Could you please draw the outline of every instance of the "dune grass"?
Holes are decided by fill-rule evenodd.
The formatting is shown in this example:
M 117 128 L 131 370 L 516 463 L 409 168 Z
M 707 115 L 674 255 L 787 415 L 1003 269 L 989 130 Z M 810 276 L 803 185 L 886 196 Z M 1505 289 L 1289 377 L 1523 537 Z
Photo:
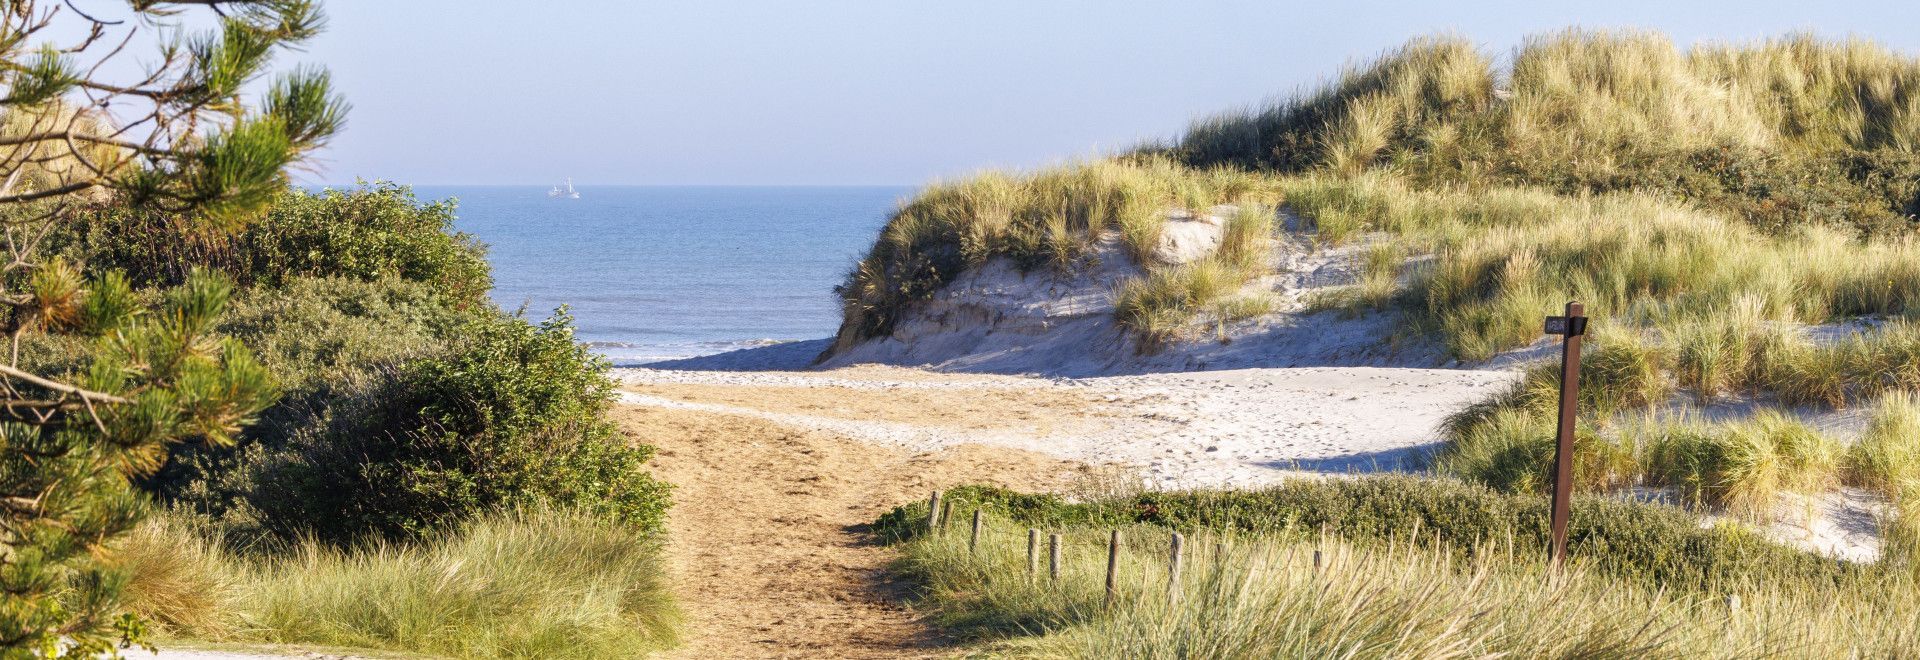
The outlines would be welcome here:
M 1739 533 L 1682 522 L 1667 526 L 1621 514 L 1636 508 L 1664 520 L 1657 505 L 1612 503 L 1613 515 L 1585 508 L 1576 520 L 1609 520 L 1580 530 L 1568 573 L 1551 577 L 1536 536 L 1480 526 L 1435 523 L 1447 516 L 1499 518 L 1503 506 L 1467 507 L 1454 496 L 1489 504 L 1456 488 L 1401 479 L 1374 479 L 1372 485 L 1287 486 L 1302 493 L 1185 493 L 1073 505 L 994 491 L 961 491 L 962 503 L 986 506 L 988 530 L 975 548 L 960 526 L 941 534 L 911 533 L 903 539 L 898 569 L 919 583 L 936 620 L 963 637 L 987 641 L 986 651 L 1023 656 L 1186 658 L 1295 657 L 1858 657 L 1899 656 L 1920 638 L 1920 587 L 1909 573 L 1859 567 L 1832 573 L 1807 572 L 1818 560 L 1785 561 L 1796 552 L 1763 544 L 1730 551 L 1727 557 L 1779 556 L 1772 562 L 1743 560 L 1737 579 L 1708 586 L 1672 579 L 1648 580 L 1621 557 L 1641 556 L 1639 544 L 1673 542 L 1672 552 L 1698 552 L 1713 545 L 1678 537 Z M 1049 579 L 1044 557 L 1036 573 L 1028 573 L 1026 527 L 1063 535 L 1061 579 Z M 1122 530 L 1117 599 L 1107 604 L 1104 585 L 1108 533 Z M 1183 570 L 1177 583 L 1170 580 L 1170 527 L 1185 532 Z M 1145 501 L 1158 505 L 1151 524 L 1127 523 Z M 1344 498 L 1319 500 L 1304 490 L 1343 490 Z M 1643 555 L 1673 561 L 1663 550 Z M 1314 522 L 1340 516 L 1327 528 Z
M 1389 177 L 1337 177 L 1315 176 L 1282 181 L 1288 205 L 1338 240 L 1359 232 L 1384 232 L 1393 246 L 1373 249 L 1434 254 L 1433 262 L 1416 273 L 1409 286 L 1412 309 L 1423 328 L 1435 328 L 1452 353 L 1463 360 L 1482 360 L 1539 338 L 1539 315 L 1567 300 L 1580 299 L 1599 321 L 1669 326 L 1679 336 L 1697 328 L 1684 322 L 1735 317 L 1752 327 L 1767 323 L 1817 323 L 1865 315 L 1904 315 L 1920 308 L 1920 248 L 1910 239 L 1863 240 L 1836 230 L 1808 226 L 1786 235 L 1770 235 L 1718 215 L 1645 196 L 1619 195 L 1564 197 L 1516 188 L 1478 192 L 1417 190 Z M 1692 349 L 1716 349 L 1737 336 L 1692 342 L 1690 359 L 1711 361 L 1719 356 Z M 1383 283 L 1386 271 L 1369 258 L 1368 270 Z M 1726 372 L 1717 367 L 1701 375 L 1718 378 Z M 1703 382 L 1717 392 L 1721 383 Z
M 1909 230 L 1919 197 L 1913 145 L 1920 144 L 1920 60 L 1864 40 L 1833 41 L 1803 34 L 1744 44 L 1707 44 L 1684 51 L 1660 34 L 1631 30 L 1567 30 L 1531 36 L 1512 53 L 1506 69 L 1463 37 L 1418 38 L 1299 96 L 1264 107 L 1234 111 L 1196 122 L 1169 154 L 1197 167 L 1230 164 L 1251 170 L 1351 173 L 1386 169 L 1424 185 L 1482 187 L 1520 183 L 1567 193 L 1632 190 L 1694 201 L 1770 230 L 1824 222 L 1872 232 Z
M 657 541 L 637 536 L 632 528 L 568 512 L 531 512 L 495 515 L 418 545 L 373 544 L 345 549 L 309 543 L 269 552 L 237 553 L 224 549 L 184 521 L 163 516 L 151 520 L 119 550 L 134 578 L 127 591 L 132 610 L 158 625 L 168 639 L 338 646 L 479 658 L 580 658 L 635 657 L 672 644 L 677 613 L 668 594 Z

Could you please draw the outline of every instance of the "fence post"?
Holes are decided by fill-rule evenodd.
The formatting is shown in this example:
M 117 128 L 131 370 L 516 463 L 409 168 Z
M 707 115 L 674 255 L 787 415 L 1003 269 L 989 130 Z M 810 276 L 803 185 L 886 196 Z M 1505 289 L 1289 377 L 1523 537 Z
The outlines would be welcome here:
M 1060 569 L 1062 553 L 1061 534 L 1050 534 L 1049 561 L 1049 576 L 1051 581 L 1058 582 L 1060 575 Z
M 1117 595 L 1117 579 L 1118 559 L 1120 550 L 1121 532 L 1116 529 L 1111 532 L 1105 584 L 1105 605 L 1111 607 L 1115 602 Z
M 1313 567 L 1316 574 L 1321 573 L 1323 566 L 1323 555 L 1322 550 L 1325 545 L 1328 534 L 1328 530 L 1327 525 L 1323 523 L 1320 528 L 1320 539 L 1313 552 Z
M 938 529 L 939 521 L 939 515 L 942 497 L 940 491 L 934 490 L 930 496 L 929 501 L 929 508 L 926 521 L 927 530 L 930 534 L 934 532 Z
M 1551 565 L 1556 572 L 1563 566 L 1567 550 L 1567 529 L 1570 516 L 1570 505 L 1581 342 L 1586 330 L 1586 319 L 1583 305 L 1578 302 L 1568 302 L 1563 317 L 1548 317 L 1545 324 L 1546 334 L 1559 334 L 1564 338 L 1559 409 L 1550 522 L 1551 542 Z
M 968 546 L 970 554 L 974 554 L 977 547 L 977 543 L 982 529 L 983 521 L 983 510 L 976 508 L 973 512 Z
M 1169 605 L 1177 605 L 1180 598 L 1184 537 L 1180 532 L 1173 532 L 1171 536 L 1171 547 L 1169 573 L 1168 600 Z
M 948 499 L 942 502 L 941 512 L 939 517 L 940 525 L 940 529 L 943 535 L 949 525 L 951 511 L 952 509 L 952 501 Z
M 1030 581 L 1034 578 L 1037 572 L 1038 554 L 1038 545 L 1039 533 L 1037 529 L 1033 528 L 1029 528 L 1027 538 L 1027 574 Z

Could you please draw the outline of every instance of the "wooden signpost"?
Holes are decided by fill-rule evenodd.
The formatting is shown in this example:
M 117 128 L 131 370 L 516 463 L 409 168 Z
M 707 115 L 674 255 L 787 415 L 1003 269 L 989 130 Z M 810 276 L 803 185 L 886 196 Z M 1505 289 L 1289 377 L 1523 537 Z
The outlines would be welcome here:
M 1581 338 L 1586 332 L 1587 321 L 1582 303 L 1570 301 L 1566 306 L 1564 316 L 1548 317 L 1545 323 L 1545 333 L 1563 337 L 1562 373 L 1556 446 L 1550 523 L 1551 537 L 1551 563 L 1556 570 L 1563 565 L 1567 549 L 1567 535 L 1571 495 Z

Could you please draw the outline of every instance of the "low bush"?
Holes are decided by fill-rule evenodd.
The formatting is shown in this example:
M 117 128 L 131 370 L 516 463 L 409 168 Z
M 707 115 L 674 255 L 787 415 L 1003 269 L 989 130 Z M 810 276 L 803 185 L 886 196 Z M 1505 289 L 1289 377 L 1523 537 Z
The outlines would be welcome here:
M 1418 530 L 1466 557 L 1509 547 L 1537 555 L 1547 544 L 1547 499 L 1538 496 L 1504 494 L 1469 484 L 1412 477 L 1389 476 L 1290 482 L 1262 491 L 1145 493 L 1125 498 L 1071 504 L 1055 496 L 1025 494 L 976 485 L 947 492 L 956 512 L 980 508 L 996 520 L 1008 521 L 1019 527 L 1058 528 L 1082 526 L 1107 527 L 1147 524 L 1163 528 L 1300 537 L 1325 529 L 1353 544 L 1379 544 Z M 1751 530 L 1730 523 L 1703 528 L 1696 517 L 1674 507 L 1604 498 L 1576 497 L 1569 535 L 1570 553 L 1597 574 L 1613 579 L 1672 589 L 1717 590 L 1752 586 L 1759 580 L 1792 578 L 1810 583 L 1836 584 L 1868 569 L 1798 551 L 1769 542 Z M 900 543 L 924 533 L 925 502 L 896 508 L 880 517 L 873 527 L 881 537 Z
M 670 598 L 657 535 L 590 514 L 538 510 L 520 513 L 492 513 L 404 545 L 375 542 L 347 547 L 303 541 L 269 554 L 234 554 L 189 522 L 165 516 L 155 518 L 120 546 L 117 556 L 135 577 L 126 590 L 133 610 L 149 618 L 166 637 L 219 641 L 347 646 L 468 658 L 586 658 L 635 657 L 671 644 L 677 614 Z
M 643 468 L 652 448 L 629 445 L 604 413 L 613 393 L 601 359 L 575 342 L 570 319 L 563 311 L 538 326 L 513 317 L 473 321 L 458 330 L 460 337 L 449 351 L 413 360 L 370 379 L 365 392 L 334 403 L 324 428 L 299 436 L 264 462 L 253 480 L 252 504 L 262 512 L 262 522 L 283 536 L 313 535 L 343 542 L 370 534 L 392 537 L 421 536 L 500 507 L 554 505 L 594 512 L 643 529 L 657 529 L 666 506 L 666 486 L 651 479 Z
M 493 312 L 460 308 L 427 285 L 391 277 L 370 281 L 336 278 L 290 278 L 279 288 L 257 287 L 244 293 L 221 319 L 217 327 L 253 349 L 263 365 L 278 377 L 285 396 L 241 433 L 233 446 L 193 445 L 176 448 L 166 466 L 141 484 L 170 506 L 229 524 L 235 534 L 254 535 L 261 520 L 252 504 L 255 482 L 269 454 L 285 451 L 292 443 L 322 431 L 335 411 L 353 408 L 355 399 L 371 396 L 379 378 L 410 361 L 442 352 L 457 331 Z

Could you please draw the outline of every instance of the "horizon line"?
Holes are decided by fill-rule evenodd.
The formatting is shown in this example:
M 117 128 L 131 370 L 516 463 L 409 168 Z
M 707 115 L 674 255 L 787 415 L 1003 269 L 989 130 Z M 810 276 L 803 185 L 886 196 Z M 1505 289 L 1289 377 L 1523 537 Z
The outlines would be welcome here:
M 811 188 L 844 187 L 911 187 L 927 185 L 923 183 L 589 183 L 573 182 L 576 187 L 592 186 L 599 187 L 759 187 Z M 340 182 L 322 183 L 306 182 L 295 184 L 304 187 L 345 188 L 378 182 L 392 183 L 413 187 L 554 187 L 550 182 L 530 183 L 430 183 L 406 182 L 384 179 L 368 179 L 363 182 Z

